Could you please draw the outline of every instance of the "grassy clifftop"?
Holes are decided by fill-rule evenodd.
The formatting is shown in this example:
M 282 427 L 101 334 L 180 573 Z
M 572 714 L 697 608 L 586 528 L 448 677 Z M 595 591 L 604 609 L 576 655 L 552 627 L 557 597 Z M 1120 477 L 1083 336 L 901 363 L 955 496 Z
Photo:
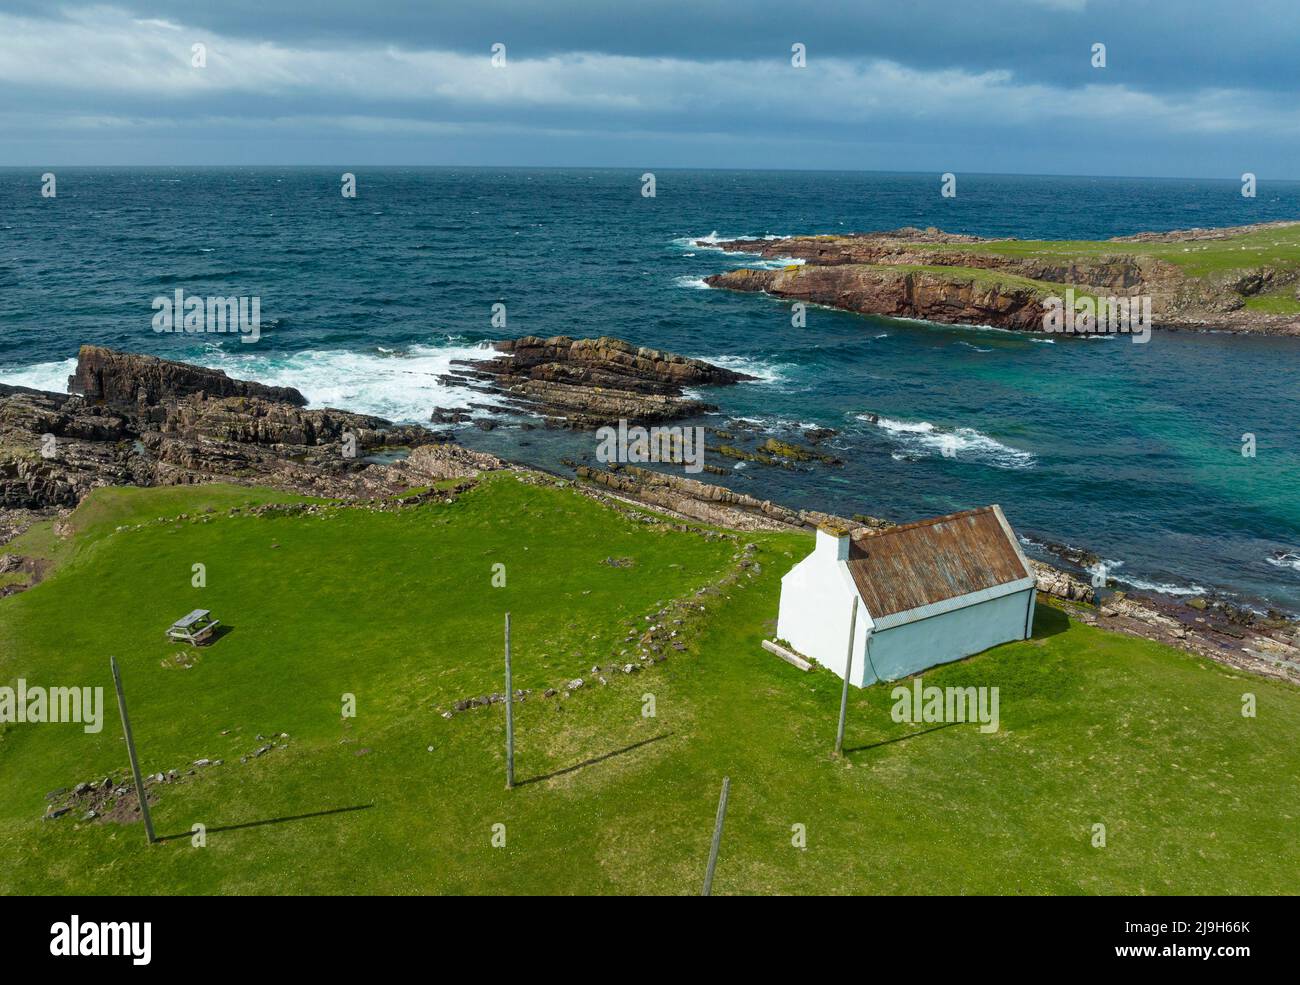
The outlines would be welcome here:
M 729 535 L 607 505 L 553 480 L 515 473 L 491 475 L 451 501 L 388 509 L 311 504 L 255 507 L 291 497 L 232 487 L 100 490 L 77 510 L 68 537 L 34 529 L 26 542 L 58 562 L 40 585 L 0 602 L 0 683 L 106 687 L 104 731 L 88 736 L 78 725 L 10 724 L 0 731 L 0 893 L 698 893 L 721 776 L 733 786 L 714 892 L 1296 893 L 1300 852 L 1290 834 L 1299 808 L 1294 784 L 1300 692 L 1153 644 L 1071 623 L 1061 610 L 1041 606 L 1033 637 L 923 675 L 927 684 L 1000 687 L 1001 730 L 894 723 L 888 685 L 852 693 L 845 759 L 830 757 L 841 682 L 826 671 L 802 674 L 759 649 L 773 631 L 781 575 L 813 546 L 801 533 Z M 48 792 L 108 774 L 124 776 L 125 754 L 107 670 L 110 653 L 121 665 L 143 769 L 181 774 L 154 788 L 159 845 L 145 846 L 140 824 L 42 818 Z M 503 706 L 498 703 L 452 713 L 462 699 L 500 690 L 502 614 L 512 611 L 516 686 L 533 692 L 516 707 L 518 788 L 503 790 Z M 162 629 L 193 607 L 211 608 L 232 630 L 181 667 Z M 1240 715 L 1245 691 L 1257 695 L 1258 718 Z M 193 564 L 206 564 L 207 588 L 191 586 Z M 193 824 L 207 825 L 207 847 L 191 846 Z M 1107 848 L 1092 847 L 1094 824 L 1106 825 Z M 343 694 L 356 696 L 356 717 L 341 717 Z M 806 826 L 807 849 L 792 845 L 793 825 Z M 505 564 L 506 586 L 492 587 L 495 563 Z M 492 847 L 496 824 L 504 825 L 505 847 Z
M 1038 330 L 1044 297 L 1063 295 L 1068 287 L 1086 296 L 1150 296 L 1155 325 L 1172 328 L 1214 328 L 1275 334 L 1300 335 L 1300 223 L 1290 222 L 1220 229 L 1179 231 L 1099 241 L 988 240 L 927 230 L 904 229 L 888 233 L 798 237 L 776 240 L 741 240 L 721 243 L 722 249 L 802 260 L 809 271 L 733 271 L 707 279 L 715 286 L 741 290 L 763 290 L 780 297 L 806 300 L 868 314 L 898 315 L 957 323 L 991 324 L 1027 330 Z
M 1155 234 L 1148 238 L 1127 238 L 1097 241 L 997 240 L 968 245 L 936 244 L 933 248 L 940 252 L 961 249 L 992 256 L 1039 259 L 1066 262 L 1079 258 L 1098 258 L 1112 256 L 1152 257 L 1170 263 L 1192 277 L 1206 277 L 1227 272 L 1247 271 L 1265 267 L 1291 272 L 1300 271 L 1300 223 L 1276 223 L 1262 226 L 1220 230 L 1200 230 L 1183 233 Z

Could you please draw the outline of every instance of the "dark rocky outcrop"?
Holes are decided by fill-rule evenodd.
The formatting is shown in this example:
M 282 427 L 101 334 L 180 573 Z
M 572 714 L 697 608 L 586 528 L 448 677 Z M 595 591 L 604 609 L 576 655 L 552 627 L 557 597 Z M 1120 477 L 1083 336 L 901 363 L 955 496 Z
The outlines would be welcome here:
M 445 381 L 503 397 L 511 408 L 540 414 L 552 424 L 576 428 L 593 428 L 623 420 L 650 423 L 695 416 L 717 409 L 714 405 L 684 396 L 685 387 L 729 385 L 753 378 L 706 362 L 609 338 L 578 339 L 562 336 L 545 339 L 529 336 L 495 344 L 500 355 L 485 361 L 458 361 L 456 372 L 445 377 Z
M 82 391 L 65 395 L 0 384 L 0 512 L 44 511 L 75 506 L 88 491 L 98 486 L 186 484 L 218 480 L 267 484 L 325 496 L 362 497 L 397 492 L 406 486 L 401 471 L 369 466 L 364 457 L 371 451 L 394 447 L 414 447 L 446 438 L 424 427 L 395 425 L 379 417 L 330 409 L 308 410 L 299 391 L 243 381 L 186 364 L 84 345 L 70 385 Z M 20 527 L 16 519 L 4 529 Z
M 0 510 L 37 510 L 49 507 L 74 506 L 88 489 L 101 485 L 135 484 L 138 472 L 128 440 L 134 433 L 125 415 L 102 407 L 87 407 L 81 398 L 0 384 Z
M 212 397 L 257 397 L 301 407 L 308 403 L 299 391 L 290 387 L 278 387 L 230 378 L 222 371 L 147 355 L 120 352 L 99 346 L 84 345 L 80 348 L 76 370 L 69 378 L 68 387 L 70 394 L 84 396 L 88 401 L 124 405 L 142 403 L 153 405 L 165 399 L 202 393 Z

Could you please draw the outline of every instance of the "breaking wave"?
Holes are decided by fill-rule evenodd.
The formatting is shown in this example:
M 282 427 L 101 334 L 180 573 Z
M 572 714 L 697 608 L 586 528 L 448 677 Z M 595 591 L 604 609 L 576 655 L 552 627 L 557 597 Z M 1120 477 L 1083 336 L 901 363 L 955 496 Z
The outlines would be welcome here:
M 1137 577 L 1119 573 L 1118 570 L 1124 566 L 1124 562 L 1110 559 L 1103 559 L 1097 564 L 1089 566 L 1085 569 L 1093 577 L 1100 575 L 1143 591 L 1147 591 L 1175 597 L 1204 595 L 1207 590 L 1202 586 L 1195 584 L 1178 584 L 1163 582 L 1153 582 Z
M 413 345 L 394 352 L 370 351 L 311 350 L 290 354 L 262 355 L 211 350 L 195 361 L 201 365 L 223 370 L 230 376 L 280 386 L 293 386 L 302 392 L 312 408 L 331 407 L 380 416 L 401 423 L 427 423 L 433 408 L 464 407 L 469 398 L 480 404 L 502 405 L 496 397 L 443 382 L 440 377 L 451 370 L 453 359 L 488 359 L 493 352 L 485 345 L 452 344 L 448 345 Z
M 1265 559 L 1268 563 L 1277 567 L 1285 568 L 1289 568 L 1293 570 L 1300 571 L 1300 552 L 1279 552 Z
M 64 359 L 33 364 L 26 366 L 0 370 L 0 383 L 59 393 L 66 393 L 68 377 L 74 373 L 77 363 L 77 358 Z
M 492 352 L 485 346 L 462 344 L 415 345 L 394 351 L 377 346 L 371 351 L 310 350 L 289 354 L 258 354 L 229 352 L 216 345 L 208 345 L 199 356 L 182 360 L 225 371 L 231 378 L 253 380 L 270 385 L 295 387 L 302 392 L 312 408 L 330 407 L 379 416 L 401 423 L 428 423 L 433 408 L 466 407 L 468 400 L 487 405 L 501 405 L 501 401 L 493 396 L 443 382 L 439 378 L 452 369 L 452 360 L 489 358 Z M 67 378 L 75 371 L 77 359 L 71 358 L 0 370 L 0 382 L 53 392 L 66 393 Z M 488 413 L 480 410 L 468 410 L 473 416 Z
M 780 269 L 790 266 L 800 266 L 805 264 L 805 260 L 801 258 L 787 257 L 776 257 L 778 258 L 748 259 L 744 260 L 742 265 L 747 268 L 758 269 Z M 735 253 L 734 256 L 747 258 L 748 254 Z
M 697 276 L 684 275 L 674 278 L 673 283 L 679 287 L 693 289 L 709 289 L 709 285 L 705 281 L 703 277 Z
M 673 240 L 673 244 L 686 247 L 697 246 L 720 248 L 720 244 L 744 240 L 762 240 L 768 242 L 792 238 L 786 235 L 768 234 L 760 236 L 743 236 L 721 237 L 716 230 L 703 237 L 680 237 Z
M 918 458 L 939 455 L 1004 469 L 1028 469 L 1036 465 L 1036 456 L 1029 452 L 1006 445 L 989 436 L 970 427 L 941 428 L 927 421 L 909 422 L 871 414 L 859 414 L 857 419 L 877 427 L 898 446 L 904 457 Z
M 720 355 L 716 356 L 702 356 L 698 357 L 709 363 L 737 372 L 756 377 L 758 382 L 769 383 L 787 382 L 787 377 L 783 371 L 790 368 L 784 364 L 769 362 L 750 357 L 731 355 Z

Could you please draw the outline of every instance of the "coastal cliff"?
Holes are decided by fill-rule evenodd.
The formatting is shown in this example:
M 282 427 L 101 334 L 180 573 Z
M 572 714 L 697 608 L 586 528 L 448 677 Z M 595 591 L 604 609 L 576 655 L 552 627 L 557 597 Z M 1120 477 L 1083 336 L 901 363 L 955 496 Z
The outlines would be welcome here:
M 1042 293 L 1034 288 L 940 271 L 855 264 L 821 266 L 792 265 L 782 269 L 742 269 L 704 278 L 709 285 L 738 291 L 761 292 L 784 299 L 807 302 L 862 314 L 914 318 L 947 323 L 991 325 L 1029 331 L 1039 331 L 1042 319 Z
M 782 269 L 740 269 L 704 278 L 711 287 L 754 292 L 871 315 L 918 318 L 942 323 L 988 325 L 1026 331 L 1042 331 L 1045 302 L 1072 289 L 1082 297 L 1150 298 L 1154 326 L 1168 328 L 1213 329 L 1300 336 L 1300 222 L 1283 222 L 1209 230 L 1200 229 L 1144 234 L 1103 241 L 1042 241 L 994 240 L 913 227 L 879 233 L 697 242 L 727 251 L 793 261 Z

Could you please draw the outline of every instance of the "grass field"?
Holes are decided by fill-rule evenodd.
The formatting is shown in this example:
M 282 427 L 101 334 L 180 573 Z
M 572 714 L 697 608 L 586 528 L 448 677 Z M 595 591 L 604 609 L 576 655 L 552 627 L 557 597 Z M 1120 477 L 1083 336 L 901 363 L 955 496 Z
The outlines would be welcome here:
M 1190 277 L 1203 277 L 1263 267 L 1294 269 L 1300 266 L 1300 224 L 1291 226 L 1264 229 L 1222 239 L 1164 243 L 1156 242 L 1064 241 L 1005 240 L 986 243 L 926 244 L 925 249 L 1047 259 L 1065 262 L 1077 258 L 1129 255 L 1155 257 L 1176 265 Z
M 1060 610 L 1041 605 L 1033 637 L 923 675 L 927 683 L 999 686 L 1001 730 L 893 723 L 888 685 L 853 692 L 844 760 L 831 757 L 841 681 L 824 670 L 802 675 L 758 647 L 772 633 L 781 575 L 812 546 L 800 533 L 715 538 L 622 514 L 552 481 L 498 473 L 454 501 L 386 512 L 330 507 L 315 515 L 228 515 L 230 506 L 294 498 L 235 486 L 97 491 L 77 512 L 70 541 L 36 528 L 18 545 L 58 561 L 43 584 L 0 602 L 0 684 L 105 686 L 105 728 L 95 736 L 70 723 L 0 726 L 0 892 L 21 893 L 698 893 L 722 776 L 733 782 L 714 893 L 1293 893 L 1300 890 L 1297 842 L 1300 695 L 1294 686 L 1253 678 L 1157 645 L 1071 623 Z M 42 819 L 46 792 L 126 767 L 108 667 L 110 653 L 121 665 L 143 769 L 155 773 L 205 757 L 225 760 L 161 791 L 153 814 L 162 842 L 146 846 L 141 825 Z M 679 629 L 688 649 L 639 673 L 593 678 L 662 605 L 728 578 Z M 518 788 L 504 790 L 502 705 L 440 716 L 456 700 L 500 689 L 502 614 L 512 611 L 516 686 L 536 690 L 516 708 Z M 199 653 L 191 670 L 169 665 L 163 628 L 193 607 L 210 608 L 232 631 Z M 240 764 L 265 736 L 285 732 L 287 746 Z M 580 676 L 586 684 L 570 696 L 542 699 L 539 692 Z M 739 547 L 756 542 L 758 566 L 738 568 Z M 1258 718 L 1241 717 L 1242 693 L 1257 695 Z M 340 717 L 343 693 L 356 695 L 356 718 Z M 193 564 L 206 564 L 207 588 L 191 587 Z M 207 825 L 206 847 L 190 845 L 194 823 Z M 506 565 L 506 587 L 491 587 L 493 564 Z M 807 849 L 792 846 L 793 825 L 806 826 Z M 1092 847 L 1093 825 L 1106 825 L 1107 847 Z M 494 824 L 505 825 L 505 847 L 492 847 Z

